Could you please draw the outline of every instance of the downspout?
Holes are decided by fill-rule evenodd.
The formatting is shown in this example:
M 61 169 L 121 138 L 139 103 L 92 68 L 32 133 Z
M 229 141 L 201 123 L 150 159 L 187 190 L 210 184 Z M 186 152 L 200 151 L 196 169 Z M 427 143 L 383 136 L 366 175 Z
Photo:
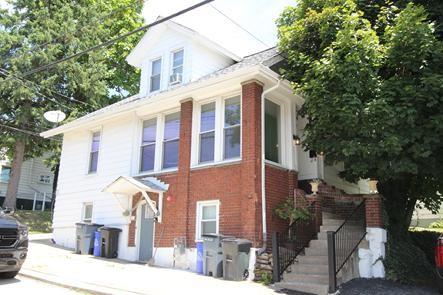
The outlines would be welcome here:
M 262 214 L 262 219 L 263 241 L 263 246 L 258 251 L 258 255 L 266 251 L 267 243 L 267 232 L 266 203 L 265 180 L 265 130 L 264 132 L 265 124 L 265 96 L 276 89 L 280 86 L 281 80 L 276 78 L 277 82 L 275 85 L 266 90 L 262 92 L 261 99 L 261 180 Z

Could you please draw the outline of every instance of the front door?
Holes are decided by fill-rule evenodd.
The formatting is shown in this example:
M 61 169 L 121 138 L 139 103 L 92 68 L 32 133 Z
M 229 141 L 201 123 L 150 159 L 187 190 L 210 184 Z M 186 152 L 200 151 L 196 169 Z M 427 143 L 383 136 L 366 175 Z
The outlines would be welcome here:
M 152 258 L 153 239 L 153 235 L 154 219 L 151 210 L 147 204 L 143 204 L 141 208 L 141 216 L 139 232 L 140 236 L 139 261 L 147 261 Z

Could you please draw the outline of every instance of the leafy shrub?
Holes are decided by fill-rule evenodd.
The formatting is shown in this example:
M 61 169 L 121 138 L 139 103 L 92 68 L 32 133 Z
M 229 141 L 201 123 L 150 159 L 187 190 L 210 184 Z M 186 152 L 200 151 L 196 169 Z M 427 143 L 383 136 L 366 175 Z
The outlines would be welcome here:
M 294 206 L 294 202 L 293 198 L 288 198 L 287 200 L 279 204 L 274 210 L 276 215 L 280 218 L 286 220 L 288 220 L 289 224 L 290 225 L 291 225 L 297 220 L 305 220 L 309 219 L 310 215 L 309 211 L 305 208 L 297 208 Z
M 422 250 L 426 256 L 429 263 L 433 266 L 435 266 L 435 259 L 434 254 L 436 243 L 437 240 L 440 234 L 441 233 L 429 231 L 410 231 L 409 234 L 414 244 Z

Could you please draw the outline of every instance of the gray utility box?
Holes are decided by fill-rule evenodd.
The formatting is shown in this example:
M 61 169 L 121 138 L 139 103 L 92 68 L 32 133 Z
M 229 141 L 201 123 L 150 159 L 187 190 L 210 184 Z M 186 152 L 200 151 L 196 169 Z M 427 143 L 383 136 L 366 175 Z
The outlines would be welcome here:
M 102 227 L 97 230 L 101 232 L 101 257 L 112 258 L 117 258 L 118 254 L 118 243 L 119 235 L 122 230 L 118 228 L 106 227 Z
M 233 237 L 226 236 L 219 234 L 208 234 L 202 236 L 203 242 L 203 271 L 204 275 L 216 277 L 223 277 L 223 262 L 222 247 L 221 243 L 223 239 L 227 238 L 231 238 Z
M 222 241 L 223 263 L 223 279 L 228 280 L 240 281 L 246 279 L 249 275 L 249 262 L 250 250 L 252 245 L 251 241 L 244 239 L 225 239 Z
M 97 224 L 93 224 L 89 223 L 79 222 L 80 223 L 76 223 L 76 242 L 75 253 L 80 254 L 89 255 L 87 254 L 92 254 L 93 250 L 94 238 L 94 233 L 98 228 L 103 226 L 104 225 Z

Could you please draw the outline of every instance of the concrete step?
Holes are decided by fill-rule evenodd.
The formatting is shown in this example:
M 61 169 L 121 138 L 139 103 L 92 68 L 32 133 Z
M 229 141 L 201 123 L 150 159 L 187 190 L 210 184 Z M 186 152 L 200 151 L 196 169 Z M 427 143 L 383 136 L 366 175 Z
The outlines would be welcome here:
M 326 256 L 310 256 L 305 255 L 297 257 L 297 259 L 298 263 L 295 264 L 305 264 L 303 265 L 310 264 L 323 264 L 327 265 L 328 263 L 328 257 Z
M 327 212 L 322 212 L 322 218 L 325 219 L 338 219 L 338 216 L 335 214 Z
M 310 247 L 305 249 L 305 255 L 308 256 L 327 256 L 327 248 L 312 248 Z
M 321 240 L 311 240 L 309 244 L 309 247 L 312 248 L 323 248 L 327 247 L 327 240 L 325 239 Z
M 294 273 L 290 272 L 292 273 L 285 273 L 283 276 L 283 281 L 286 282 L 306 282 L 318 284 L 327 284 L 329 283 L 329 279 L 328 275 L 323 275 L 303 274 Z
M 306 282 L 284 282 L 284 281 L 275 284 L 277 288 L 293 290 L 303 292 L 320 295 L 327 295 L 328 293 L 328 284 L 321 284 Z
M 342 219 L 337 219 L 323 218 L 322 223 L 322 225 L 339 225 L 343 224 L 344 220 Z
M 298 265 L 293 265 L 292 269 L 292 273 L 300 274 L 313 275 L 327 275 L 328 273 L 328 265 L 326 264 L 320 264 L 316 265 L 310 264 L 296 264 Z
M 341 226 L 339 225 L 321 225 L 320 228 L 320 233 L 330 231 L 335 231 Z M 361 229 L 361 227 L 357 225 L 349 225 L 348 227 L 347 225 L 347 230 L 350 231 L 354 230 L 356 231 L 360 231 Z

